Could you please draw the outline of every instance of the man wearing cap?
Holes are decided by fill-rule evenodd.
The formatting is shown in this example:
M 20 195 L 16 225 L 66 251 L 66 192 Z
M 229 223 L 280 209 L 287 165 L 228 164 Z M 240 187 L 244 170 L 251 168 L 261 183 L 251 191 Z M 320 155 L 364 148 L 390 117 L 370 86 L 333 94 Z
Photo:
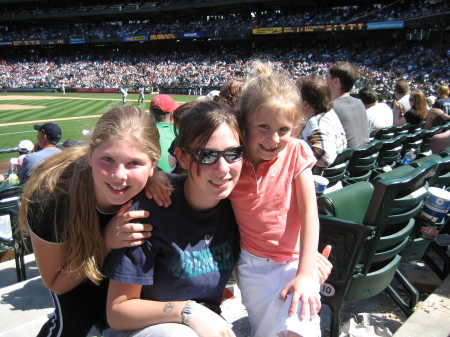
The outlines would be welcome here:
M 38 131 L 37 138 L 37 143 L 36 147 L 35 152 L 26 155 L 21 166 L 19 170 L 19 175 L 20 183 L 23 184 L 27 181 L 33 170 L 41 161 L 50 156 L 61 151 L 56 147 L 61 138 L 62 134 L 61 128 L 57 124 L 51 123 L 46 123 L 41 125 L 34 125 L 34 129 Z
M 10 168 L 8 171 L 8 177 L 10 177 L 11 173 L 15 173 L 17 178 L 18 170 L 22 164 L 24 157 L 28 154 L 32 152 L 34 148 L 34 144 L 29 140 L 21 140 L 18 145 L 18 147 L 19 157 L 14 157 L 10 158 Z M 0 182 L 3 182 L 5 179 L 4 175 L 0 174 Z
M 35 146 L 34 145 L 32 141 L 28 140 L 21 140 L 18 145 L 18 150 L 19 154 L 18 161 L 19 166 L 22 165 L 24 157 L 33 151 Z
M 175 109 L 179 107 L 179 105 L 171 96 L 164 94 L 160 94 L 153 98 L 150 103 L 150 111 L 156 120 L 159 133 L 159 137 L 161 150 L 161 157 L 157 165 L 162 170 L 170 173 L 175 165 L 175 161 L 171 164 L 169 161 L 170 156 L 168 151 L 175 137 L 173 125 L 173 120 L 172 116 Z

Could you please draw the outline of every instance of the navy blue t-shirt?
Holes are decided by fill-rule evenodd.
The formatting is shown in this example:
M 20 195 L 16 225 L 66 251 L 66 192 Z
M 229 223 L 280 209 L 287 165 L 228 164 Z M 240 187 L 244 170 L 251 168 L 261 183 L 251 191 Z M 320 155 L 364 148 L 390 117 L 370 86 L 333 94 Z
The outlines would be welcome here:
M 147 199 L 143 192 L 134 198 L 134 203 L 129 210 L 147 210 L 151 213 L 149 218 L 138 220 L 139 222 L 153 224 L 152 236 L 142 246 L 119 249 L 111 252 L 106 265 L 105 272 L 108 277 L 119 282 L 143 285 L 141 298 L 158 301 L 170 301 L 195 300 L 216 312 L 220 313 L 219 307 L 224 289 L 239 255 L 239 232 L 230 201 L 225 199 L 212 209 L 201 213 L 191 208 L 184 197 L 183 183 L 186 177 L 179 177 L 172 181 L 175 187 L 172 197 L 172 204 L 169 208 L 160 207 L 152 200 Z

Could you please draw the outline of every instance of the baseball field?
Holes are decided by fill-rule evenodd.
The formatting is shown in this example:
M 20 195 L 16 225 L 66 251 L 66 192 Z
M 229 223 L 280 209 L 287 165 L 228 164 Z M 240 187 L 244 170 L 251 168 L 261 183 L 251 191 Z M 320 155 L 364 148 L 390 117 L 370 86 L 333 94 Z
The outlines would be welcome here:
M 0 96 L 0 149 L 15 148 L 21 140 L 26 139 L 36 142 L 36 132 L 33 128 L 34 124 L 40 124 L 51 121 L 58 124 L 62 130 L 62 142 L 68 139 L 84 140 L 82 131 L 91 129 L 101 114 L 118 105 L 122 105 L 122 97 L 120 93 L 114 94 L 68 93 L 64 96 L 59 93 L 8 93 Z M 197 99 L 197 96 L 179 96 L 173 95 L 174 99 L 180 103 Z M 145 103 L 138 106 L 149 112 L 150 99 L 156 95 L 145 94 Z M 129 94 L 127 98 L 127 105 L 137 105 L 138 94 Z M 12 153 L 0 154 L 0 162 L 8 161 L 10 157 L 15 156 L 17 152 Z

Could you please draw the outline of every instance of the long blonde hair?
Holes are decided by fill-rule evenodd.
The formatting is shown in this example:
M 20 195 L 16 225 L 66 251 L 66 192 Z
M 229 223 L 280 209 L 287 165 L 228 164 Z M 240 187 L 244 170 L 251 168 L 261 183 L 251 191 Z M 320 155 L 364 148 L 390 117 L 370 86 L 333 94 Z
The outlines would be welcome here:
M 249 114 L 256 114 L 263 106 L 283 113 L 292 122 L 293 126 L 292 132 L 294 136 L 299 131 L 298 126 L 301 119 L 301 98 L 297 87 L 292 79 L 281 73 L 275 71 L 270 63 L 265 63 L 256 59 L 250 65 L 250 71 L 244 83 L 237 105 L 237 110 L 240 126 L 245 136 Z
M 55 204 L 55 215 L 52 219 L 56 242 L 68 242 L 68 254 L 67 265 L 68 269 L 97 283 L 103 278 L 101 267 L 105 258 L 105 247 L 96 206 L 96 202 L 93 187 L 92 171 L 88 159 L 88 153 L 106 141 L 113 139 L 132 139 L 149 157 L 155 164 L 159 159 L 160 155 L 159 136 L 155 121 L 151 115 L 136 107 L 131 106 L 115 107 L 101 116 L 96 125 L 86 145 L 67 149 L 46 159 L 43 163 L 36 167 L 24 187 L 19 220 L 21 229 L 28 230 L 27 216 L 29 215 L 29 203 L 37 203 L 43 208 L 50 203 Z

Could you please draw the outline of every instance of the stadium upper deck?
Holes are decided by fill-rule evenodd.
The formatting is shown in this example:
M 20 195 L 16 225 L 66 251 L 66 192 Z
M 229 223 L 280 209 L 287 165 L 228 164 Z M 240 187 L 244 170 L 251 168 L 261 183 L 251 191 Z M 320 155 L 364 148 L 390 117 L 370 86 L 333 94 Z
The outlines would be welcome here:
M 339 59 L 346 59 L 362 67 L 364 78 L 373 79 L 386 86 L 395 78 L 404 77 L 431 87 L 448 79 L 449 33 L 450 11 L 446 0 L 398 1 L 323 0 L 319 1 L 229 1 L 184 1 L 179 0 L 159 1 L 118 0 L 74 1 L 26 0 L 20 1 L 0 0 L 0 46 L 4 67 L 0 66 L 0 84 L 9 87 L 58 87 L 62 81 L 75 88 L 116 86 L 120 82 L 133 87 L 145 79 L 160 86 L 188 87 L 193 86 L 217 86 L 239 73 L 246 59 L 259 56 L 279 62 L 295 76 L 302 76 L 304 68 L 322 68 L 329 62 Z M 87 76 L 82 75 L 85 69 L 95 69 L 97 64 L 107 64 L 112 70 L 122 66 L 125 61 L 142 79 L 127 75 L 125 79 L 106 81 L 104 74 L 93 71 Z M 219 69 L 219 73 L 211 73 L 212 69 Z M 95 73 L 100 80 L 91 79 Z
M 273 1 L 233 1 L 225 0 L 212 2 L 200 1 L 167 1 L 151 2 L 145 1 L 131 2 L 98 0 L 87 6 L 79 2 L 53 1 L 44 0 L 36 1 L 20 1 L 0 0 L 3 5 L 0 14 L 0 46 L 26 46 L 66 44 L 131 42 L 143 42 L 159 40 L 196 39 L 250 39 L 256 37 L 284 34 L 301 35 L 320 39 L 319 34 L 327 34 L 339 39 L 365 40 L 370 33 L 370 39 L 385 41 L 391 37 L 397 40 L 433 40 L 435 44 L 440 44 L 448 40 L 448 23 L 450 16 L 450 10 L 446 0 L 426 0 L 411 2 L 395 1 L 391 3 L 376 1 L 319 1 L 312 4 L 305 1 L 278 1 L 276 7 Z M 340 2 L 346 6 L 337 6 Z
M 402 1 L 374 0 L 369 1 L 365 0 L 323 0 L 314 2 L 302 0 L 285 0 L 281 1 L 265 0 L 249 0 L 245 1 L 227 0 L 208 1 L 204 0 L 190 1 L 181 0 L 155 1 L 98 0 L 87 2 L 76 1 L 30 0 L 13 1 L 9 0 L 0 0 L 2 7 L 0 14 L 0 24 L 13 25 L 42 23 L 47 26 L 56 23 L 62 23 L 66 24 L 117 21 L 124 23 L 128 21 L 150 21 L 154 24 L 170 20 L 184 23 L 197 19 L 204 23 L 208 21 L 214 22 L 219 18 L 231 18 L 243 22 L 248 28 L 267 23 L 267 19 L 278 25 L 286 25 L 369 22 L 416 19 L 425 16 L 435 16 L 449 10 L 446 0 L 423 0 L 407 2 Z M 434 18 L 417 23 L 421 25 L 432 24 L 438 19 Z M 234 25 L 232 20 L 228 20 L 228 24 Z

